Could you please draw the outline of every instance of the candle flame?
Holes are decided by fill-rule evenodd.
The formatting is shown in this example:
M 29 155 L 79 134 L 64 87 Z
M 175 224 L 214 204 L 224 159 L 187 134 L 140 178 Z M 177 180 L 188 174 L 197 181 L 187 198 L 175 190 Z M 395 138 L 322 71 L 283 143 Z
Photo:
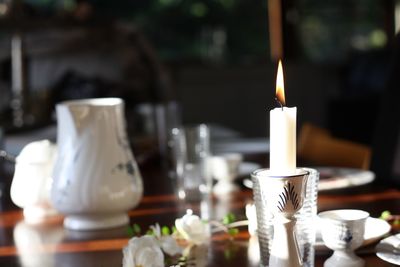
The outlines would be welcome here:
M 285 99 L 284 85 L 283 70 L 281 60 L 279 60 L 277 75 L 276 84 L 276 97 L 278 102 L 283 106 L 287 105 L 286 104 Z

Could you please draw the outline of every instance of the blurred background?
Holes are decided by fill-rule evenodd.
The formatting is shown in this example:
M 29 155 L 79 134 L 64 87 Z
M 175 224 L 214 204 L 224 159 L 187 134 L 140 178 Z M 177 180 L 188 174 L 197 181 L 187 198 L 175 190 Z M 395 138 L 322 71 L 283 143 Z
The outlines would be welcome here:
M 268 138 L 269 110 L 277 106 L 274 99 L 277 58 L 283 58 L 287 106 L 298 106 L 298 128 L 307 121 L 329 130 L 334 136 L 370 146 L 374 146 L 376 124 L 380 113 L 381 96 L 385 90 L 390 70 L 395 34 L 400 26 L 400 0 L 284 0 L 139 0 L 135 1 L 77 0 L 1 0 L 0 5 L 0 126 L 5 134 L 5 148 L 15 155 L 24 144 L 25 136 L 35 136 L 55 138 L 55 103 L 69 99 L 115 96 L 125 99 L 128 128 L 135 150 L 147 150 L 155 142 L 162 153 L 167 145 L 169 129 L 178 125 L 192 123 L 209 123 L 219 137 Z

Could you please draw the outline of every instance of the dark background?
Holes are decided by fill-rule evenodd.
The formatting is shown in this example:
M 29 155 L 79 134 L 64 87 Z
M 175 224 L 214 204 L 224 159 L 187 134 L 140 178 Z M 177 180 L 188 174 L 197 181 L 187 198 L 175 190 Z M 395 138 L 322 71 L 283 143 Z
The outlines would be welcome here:
M 154 134 L 154 126 L 146 127 L 139 115 L 148 114 L 148 110 L 160 105 L 169 107 L 173 102 L 172 117 L 183 124 L 205 122 L 224 126 L 246 137 L 268 137 L 269 110 L 275 107 L 274 94 L 277 63 L 270 50 L 272 40 L 269 31 L 269 1 L 253 0 L 163 0 L 117 1 L 95 0 L 90 1 L 70 0 L 26 0 L 0 3 L 0 125 L 7 134 L 26 131 L 55 123 L 54 105 L 61 100 L 94 97 L 117 96 L 126 100 L 130 135 Z M 397 26 L 400 22 L 398 15 L 399 2 L 394 0 L 297 0 L 282 1 L 283 59 L 287 104 L 298 108 L 298 128 L 305 122 L 311 122 L 329 130 L 338 137 L 377 147 L 378 126 L 384 95 L 391 72 Z M 19 35 L 22 40 L 24 89 L 23 98 L 23 121 L 17 124 L 13 118 L 14 94 L 12 90 L 12 39 Z M 394 118 L 391 123 L 395 125 L 400 114 L 397 109 L 385 116 Z M 398 141 L 391 141 L 391 147 L 395 146 Z

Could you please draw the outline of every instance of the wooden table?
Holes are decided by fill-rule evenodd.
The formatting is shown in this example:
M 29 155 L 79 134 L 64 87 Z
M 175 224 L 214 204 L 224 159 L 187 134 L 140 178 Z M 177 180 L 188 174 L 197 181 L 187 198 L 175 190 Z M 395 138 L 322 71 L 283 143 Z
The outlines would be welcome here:
M 10 202 L 8 196 L 2 196 L 2 211 L 0 215 L 0 267 L 25 266 L 33 267 L 68 266 L 81 267 L 96 266 L 121 266 L 122 260 L 122 247 L 126 245 L 128 240 L 127 226 L 109 230 L 86 232 L 79 232 L 69 231 L 63 228 L 61 215 L 38 225 L 29 225 L 24 222 L 22 212 Z M 137 223 L 144 229 L 157 222 L 161 225 L 173 226 L 175 218 L 182 216 L 187 208 L 192 208 L 197 215 L 202 209 L 200 203 L 186 204 L 177 199 L 173 191 L 173 183 L 162 170 L 153 163 L 140 167 L 144 178 L 145 195 L 139 206 L 129 212 L 132 224 Z M 321 193 L 318 199 L 319 211 L 338 208 L 356 208 L 368 211 L 372 216 L 377 217 L 384 210 L 389 210 L 400 215 L 400 190 L 380 188 L 374 186 L 366 186 L 351 190 Z M 249 236 L 246 228 L 241 228 L 240 233 L 232 240 L 225 234 L 214 235 L 204 258 L 207 266 L 258 266 L 258 262 L 248 255 L 254 254 L 254 250 L 249 249 Z M 234 212 L 238 219 L 245 219 L 244 210 L 245 204 L 252 200 L 252 191 L 244 188 L 239 193 L 235 194 L 228 200 L 213 198 L 211 207 L 209 211 L 214 217 L 220 217 L 229 212 Z M 359 255 L 366 260 L 366 266 L 394 266 L 379 259 L 373 252 L 373 246 L 359 250 Z M 330 254 L 316 252 L 315 266 L 323 266 L 323 262 L 328 258 Z

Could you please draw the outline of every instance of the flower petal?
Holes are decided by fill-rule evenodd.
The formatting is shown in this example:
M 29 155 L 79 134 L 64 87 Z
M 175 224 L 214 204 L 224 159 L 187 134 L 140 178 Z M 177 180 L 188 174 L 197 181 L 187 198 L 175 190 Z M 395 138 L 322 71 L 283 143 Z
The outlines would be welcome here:
M 134 267 L 138 266 L 149 267 L 162 267 L 164 264 L 164 256 L 154 236 L 145 235 L 141 237 L 135 237 L 129 240 L 128 246 L 124 248 L 123 252 L 124 256 L 123 263 L 123 267 Z
M 128 247 L 130 246 L 127 246 L 123 248 L 123 267 L 135 267 L 134 258 L 132 252 L 132 250 Z
M 160 248 L 158 247 L 146 247 L 139 249 L 139 250 L 135 258 L 136 266 L 151 267 L 163 267 L 164 265 L 164 256 Z
M 164 252 L 169 255 L 172 256 L 183 253 L 182 252 L 182 248 L 179 246 L 174 238 L 170 236 L 164 236 L 160 239 L 161 243 L 161 247 Z

